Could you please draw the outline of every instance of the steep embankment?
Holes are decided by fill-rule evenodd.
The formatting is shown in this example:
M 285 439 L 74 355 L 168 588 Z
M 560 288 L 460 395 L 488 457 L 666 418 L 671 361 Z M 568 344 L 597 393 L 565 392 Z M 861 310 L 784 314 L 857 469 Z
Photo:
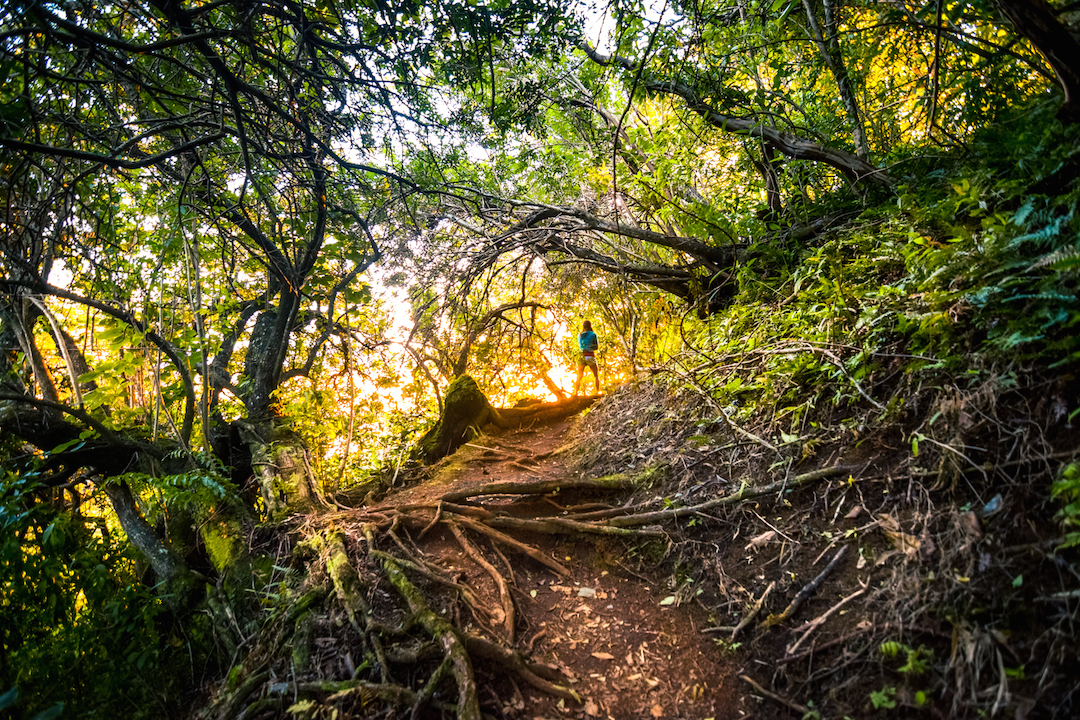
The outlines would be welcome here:
M 636 492 L 645 504 L 636 509 L 695 508 L 667 530 L 671 543 L 663 564 L 677 604 L 699 605 L 710 610 L 711 626 L 703 630 L 738 669 L 743 691 L 763 702 L 761 716 L 872 718 L 891 710 L 915 717 L 974 717 L 984 713 L 1013 717 L 1073 717 L 1078 666 L 1075 614 L 1080 598 L 1076 551 L 1060 548 L 1065 541 L 1048 484 L 1080 454 L 1073 428 L 1054 408 L 1069 387 L 1027 376 L 1024 384 L 999 380 L 962 392 L 923 393 L 924 413 L 883 422 L 877 410 L 864 405 L 829 426 L 811 421 L 802 437 L 783 437 L 763 423 L 741 427 L 726 421 L 696 392 L 646 385 L 620 390 L 586 417 L 577 432 L 584 441 L 581 461 L 595 473 L 646 468 L 653 484 Z M 741 487 L 773 489 L 751 502 L 712 504 Z M 848 471 L 794 488 L 797 479 L 813 477 L 813 468 L 849 467 Z M 955 455 L 977 452 L 986 464 L 954 463 Z M 911 437 L 924 437 L 922 451 L 913 451 Z

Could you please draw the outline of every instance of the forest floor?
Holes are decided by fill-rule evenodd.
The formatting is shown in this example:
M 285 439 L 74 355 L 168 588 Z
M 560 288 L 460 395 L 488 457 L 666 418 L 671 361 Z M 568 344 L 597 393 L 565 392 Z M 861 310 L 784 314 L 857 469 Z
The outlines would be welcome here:
M 253 697 L 244 718 L 368 716 L 377 697 L 390 717 L 411 707 L 410 717 L 484 716 L 508 720 L 828 718 L 1073 718 L 1080 698 L 1080 574 L 1075 551 L 1065 549 L 1048 483 L 1079 451 L 1072 425 L 1048 410 L 1044 391 L 993 386 L 923 398 L 924 411 L 942 419 L 931 429 L 904 417 L 882 423 L 867 409 L 847 408 L 792 441 L 764 426 L 739 427 L 723 422 L 696 395 L 645 382 L 613 390 L 579 417 L 482 434 L 432 466 L 408 466 L 385 491 L 334 511 L 297 516 L 291 549 L 283 547 L 277 564 L 305 580 L 290 597 L 287 619 L 269 624 L 238 674 L 203 717 L 230 718 Z M 987 454 L 980 463 L 945 449 L 961 445 Z M 925 445 L 943 448 L 914 453 L 910 439 L 921 426 Z
M 584 703 L 574 703 L 488 676 L 504 718 L 834 718 L 1007 716 L 1022 719 L 1071 717 L 1078 699 L 1075 608 L 1079 578 L 1073 553 L 1054 550 L 1062 542 L 1044 481 L 1063 459 L 1077 456 L 1072 428 L 1046 411 L 1044 394 L 988 385 L 968 394 L 945 394 L 928 406 L 942 417 L 934 431 L 973 438 L 990 453 L 1005 447 L 994 476 L 948 451 L 913 453 L 906 424 L 821 420 L 828 433 L 808 434 L 783 447 L 770 447 L 764 428 L 742 429 L 700 422 L 700 402 L 647 383 L 612 391 L 583 416 L 545 426 L 481 436 L 382 502 L 420 505 L 497 482 L 581 481 L 618 475 L 633 477 L 632 487 L 617 493 L 583 494 L 581 490 L 484 497 L 483 507 L 498 514 L 576 518 L 580 522 L 610 523 L 640 535 L 515 533 L 572 571 L 562 578 L 529 559 L 506 563 L 518 616 L 518 650 L 561 668 Z M 495 598 L 493 584 L 444 536 L 444 559 Z M 1016 447 L 1016 427 L 1037 428 Z M 941 433 L 941 446 L 962 442 Z
M 556 666 L 572 680 L 583 701 L 580 705 L 507 680 L 498 673 L 484 683 L 485 667 L 478 668 L 478 682 L 501 690 L 498 701 L 505 716 L 538 720 L 552 718 L 736 718 L 746 715 L 744 689 L 739 687 L 735 662 L 703 630 L 710 624 L 707 612 L 698 604 L 675 604 L 665 575 L 642 565 L 641 555 L 654 549 L 629 547 L 624 540 L 600 536 L 520 534 L 516 536 L 548 554 L 573 572 L 564 578 L 534 562 L 524 561 L 506 565 L 518 614 L 519 646 L 537 660 Z M 571 479 L 577 471 L 565 455 L 575 418 L 547 425 L 482 436 L 433 467 L 427 479 L 383 498 L 378 507 L 431 503 L 450 492 L 466 492 L 496 481 L 521 484 Z M 453 537 L 428 536 L 423 547 L 430 561 L 463 575 L 464 583 L 490 594 L 489 603 L 498 605 L 497 591 L 481 567 L 463 556 Z M 581 511 L 588 498 L 572 491 L 541 496 L 488 498 L 486 508 L 530 517 L 563 515 L 569 510 Z

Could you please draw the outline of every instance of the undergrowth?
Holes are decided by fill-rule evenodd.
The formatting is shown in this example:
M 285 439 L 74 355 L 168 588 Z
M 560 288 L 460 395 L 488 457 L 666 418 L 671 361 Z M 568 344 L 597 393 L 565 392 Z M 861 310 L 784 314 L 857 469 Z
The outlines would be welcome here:
M 752 516 L 730 513 L 691 531 L 678 553 L 697 552 L 698 588 L 716 583 L 715 611 L 722 618 L 752 605 L 771 576 L 793 593 L 795 569 L 841 542 L 857 544 L 862 623 L 833 632 L 836 647 L 800 664 L 780 665 L 769 680 L 819 717 L 909 715 L 1069 717 L 1077 703 L 1075 642 L 1080 581 L 1074 547 L 1080 543 L 1080 488 L 1074 422 L 1080 410 L 1076 372 L 1080 364 L 1080 216 L 1080 145 L 1078 133 L 1038 118 L 976 139 L 967 158 L 906 179 L 890 207 L 878 206 L 795 251 L 786 241 L 760 245 L 739 272 L 739 292 L 729 309 L 703 322 L 687 313 L 680 327 L 686 349 L 660 372 L 666 383 L 615 396 L 585 422 L 584 432 L 628 437 L 587 453 L 587 463 L 609 468 L 650 457 L 668 467 L 665 483 L 649 490 L 681 505 L 712 484 L 738 484 L 844 461 L 858 468 L 851 477 L 789 503 L 769 526 L 796 544 L 773 559 L 765 575 L 724 564 L 722 549 L 740 536 L 755 541 L 731 551 L 743 563 L 774 539 Z M 760 635 L 741 651 L 768 664 L 776 662 L 775 636 Z

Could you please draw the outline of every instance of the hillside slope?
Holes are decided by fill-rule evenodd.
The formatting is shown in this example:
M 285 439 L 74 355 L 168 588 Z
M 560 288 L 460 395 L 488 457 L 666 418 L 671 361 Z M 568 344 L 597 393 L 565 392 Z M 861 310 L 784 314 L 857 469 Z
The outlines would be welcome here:
M 1080 217 L 1080 153 L 1074 132 L 1043 123 L 1034 112 L 1030 125 L 1002 127 L 977 139 L 963 160 L 921 162 L 894 199 L 852 216 L 803 247 L 784 243 L 758 248 L 758 260 L 743 266 L 733 307 L 704 322 L 689 316 L 671 332 L 682 348 L 637 386 L 624 388 L 588 414 L 580 429 L 583 466 L 594 475 L 649 466 L 654 482 L 639 495 L 657 509 L 697 505 L 741 487 L 777 484 L 820 468 L 849 467 L 845 474 L 741 504 L 684 517 L 665 566 L 680 601 L 699 603 L 713 612 L 713 638 L 738 659 L 752 693 L 795 717 L 878 717 L 888 712 L 919 717 L 1073 717 L 1078 710 L 1076 613 L 1080 605 L 1076 544 L 1080 544 L 1080 445 L 1074 422 L 1080 410 L 1076 372 L 1080 364 Z

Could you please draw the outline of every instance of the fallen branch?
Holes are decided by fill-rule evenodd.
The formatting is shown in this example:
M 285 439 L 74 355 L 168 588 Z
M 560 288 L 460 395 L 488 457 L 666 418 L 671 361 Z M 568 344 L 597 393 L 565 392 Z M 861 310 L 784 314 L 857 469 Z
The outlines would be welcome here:
M 761 695 L 770 699 L 793 710 L 803 716 L 807 716 L 812 711 L 809 707 L 802 705 L 766 689 L 761 685 L 746 675 L 739 675 L 740 679 L 749 684 Z
M 770 627 L 785 621 L 791 617 L 808 597 L 817 589 L 827 576 L 837 565 L 846 552 L 849 546 L 845 545 L 840 549 L 822 572 L 809 583 L 803 587 L 784 611 L 778 615 L 772 614 L 762 622 L 761 627 Z
M 816 618 L 808 622 L 805 626 L 805 632 L 785 651 L 785 655 L 790 655 L 794 653 L 802 643 L 822 625 L 824 624 L 829 617 L 840 609 L 850 601 L 864 594 L 865 589 L 861 589 L 842 599 L 826 611 Z
M 764 486 L 756 487 L 745 486 L 735 493 L 695 505 L 610 519 L 605 523 L 610 526 L 619 527 L 654 524 L 697 514 L 717 507 L 734 504 L 747 499 L 795 488 L 855 470 L 854 466 L 841 465 L 823 468 Z

